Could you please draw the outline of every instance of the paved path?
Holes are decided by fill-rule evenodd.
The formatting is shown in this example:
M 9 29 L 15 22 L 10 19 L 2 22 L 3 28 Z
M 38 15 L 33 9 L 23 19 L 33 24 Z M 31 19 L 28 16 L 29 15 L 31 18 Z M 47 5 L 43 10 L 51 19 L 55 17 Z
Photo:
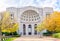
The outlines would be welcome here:
M 53 38 L 49 37 L 45 37 L 41 38 L 37 37 L 20 37 L 14 40 L 15 41 L 60 41 L 60 39 Z

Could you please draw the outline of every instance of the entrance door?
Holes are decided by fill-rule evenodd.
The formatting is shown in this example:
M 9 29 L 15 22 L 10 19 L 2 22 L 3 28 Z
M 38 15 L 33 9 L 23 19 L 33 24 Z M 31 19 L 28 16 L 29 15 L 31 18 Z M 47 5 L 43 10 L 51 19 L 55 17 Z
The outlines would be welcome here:
M 28 35 L 31 35 L 32 33 L 32 26 L 30 25 L 28 25 Z

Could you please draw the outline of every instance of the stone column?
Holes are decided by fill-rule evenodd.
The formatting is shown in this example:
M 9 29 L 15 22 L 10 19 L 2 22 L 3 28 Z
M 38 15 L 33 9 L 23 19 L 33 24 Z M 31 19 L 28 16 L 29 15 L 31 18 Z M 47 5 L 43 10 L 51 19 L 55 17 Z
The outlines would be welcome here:
M 26 25 L 26 37 L 28 34 L 28 24 L 24 24 Z
M 23 37 L 23 23 L 21 23 L 19 28 L 19 32 Z
M 21 29 L 21 25 L 22 27 L 20 20 L 20 19 L 17 20 L 18 24 L 18 28 L 17 32 L 20 36 Z
M 32 35 L 34 35 L 34 24 L 30 24 L 32 25 Z

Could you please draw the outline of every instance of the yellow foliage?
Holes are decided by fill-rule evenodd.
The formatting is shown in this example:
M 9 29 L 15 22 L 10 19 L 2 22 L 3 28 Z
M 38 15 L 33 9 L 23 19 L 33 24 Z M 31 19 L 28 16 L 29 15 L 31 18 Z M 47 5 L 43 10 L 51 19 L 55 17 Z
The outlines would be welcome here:
M 9 33 L 11 32 L 15 32 L 18 28 L 18 24 L 17 23 L 13 24 L 13 26 L 11 25 L 12 26 L 5 29 L 3 29 L 2 32 L 9 32 Z
M 15 21 L 14 23 L 11 19 L 11 17 L 9 12 L 4 12 L 3 16 L 1 17 L 3 17 L 1 21 L 2 24 L 1 25 L 2 32 L 15 32 L 18 28 L 18 23 Z
M 39 32 L 45 29 L 45 27 L 44 23 L 40 23 L 42 24 L 38 24 L 36 30 Z
M 51 15 L 44 19 L 46 20 L 42 21 L 44 22 L 42 23 L 37 26 L 37 31 L 40 31 L 46 29 L 53 32 L 60 32 L 60 12 L 55 12 L 57 11 L 53 12 L 52 14 L 49 14 Z
M 45 19 L 44 23 L 45 21 L 46 28 L 47 30 L 55 32 L 59 32 L 60 30 L 60 12 L 54 12 L 50 15 L 51 16 L 46 19 Z

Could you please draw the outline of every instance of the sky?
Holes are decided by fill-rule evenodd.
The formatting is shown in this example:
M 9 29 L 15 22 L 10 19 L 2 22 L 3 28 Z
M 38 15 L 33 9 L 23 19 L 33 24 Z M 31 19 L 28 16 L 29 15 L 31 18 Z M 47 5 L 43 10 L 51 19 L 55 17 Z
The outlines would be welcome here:
M 3 11 L 7 10 L 6 9 L 6 8 L 11 7 L 20 7 L 29 6 L 42 7 L 51 7 L 56 11 L 60 11 L 60 0 L 0 0 L 0 12 Z

